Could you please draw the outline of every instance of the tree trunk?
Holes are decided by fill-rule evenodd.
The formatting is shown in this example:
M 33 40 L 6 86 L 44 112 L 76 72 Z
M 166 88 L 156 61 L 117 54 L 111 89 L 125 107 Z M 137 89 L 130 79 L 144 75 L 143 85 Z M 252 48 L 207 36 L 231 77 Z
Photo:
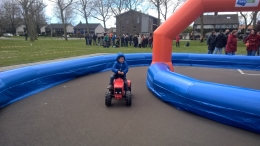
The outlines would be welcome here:
M 85 17 L 86 24 L 87 34 L 89 34 L 89 29 L 88 18 L 86 13 L 84 13 Z
M 259 11 L 255 11 L 253 15 L 253 28 L 256 29 L 257 17 L 257 15 Z
M 204 37 L 204 27 L 203 14 L 200 16 L 201 30 L 201 39 L 203 35 Z
M 160 25 L 160 7 L 158 3 L 157 8 L 158 18 L 157 25 L 157 29 Z
M 33 42 L 34 42 L 33 33 L 34 33 L 33 30 L 33 26 L 32 21 L 28 16 L 30 16 L 27 11 L 27 16 L 26 18 L 28 19 L 26 19 L 28 23 L 28 33 L 30 36 L 30 41 Z
M 104 29 L 104 33 L 106 33 L 106 23 L 104 17 L 103 19 Z
M 66 26 L 63 13 L 63 10 L 61 10 L 61 17 L 63 25 L 64 35 L 65 41 L 69 40 L 67 38 L 67 33 Z
M 34 40 L 38 40 L 38 36 L 37 38 L 38 34 L 38 33 L 36 25 L 36 21 L 33 20 L 33 22 L 32 20 L 33 24 L 34 36 Z

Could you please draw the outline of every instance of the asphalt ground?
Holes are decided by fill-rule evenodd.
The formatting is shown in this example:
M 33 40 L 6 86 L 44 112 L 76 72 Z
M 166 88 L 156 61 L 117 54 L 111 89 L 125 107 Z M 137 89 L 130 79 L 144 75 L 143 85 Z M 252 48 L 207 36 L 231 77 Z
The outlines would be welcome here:
M 163 102 L 151 93 L 146 86 L 146 75 L 148 67 L 138 67 L 130 69 L 126 77 L 132 81 L 132 86 L 133 102 L 131 107 L 127 107 L 124 100 L 112 101 L 113 107 L 105 107 L 105 94 L 111 72 L 104 72 L 81 77 L 56 86 L 12 104 L 4 108 L 0 109 L 0 145 L 3 146 L 174 146 L 248 146 L 260 146 L 260 135 L 252 132 L 222 124 L 178 109 Z M 220 83 L 256 89 L 260 90 L 260 71 L 247 71 L 241 70 L 245 73 L 249 72 L 257 75 L 250 75 L 242 74 L 236 70 L 209 68 L 187 67 L 175 67 L 175 72 L 201 80 Z

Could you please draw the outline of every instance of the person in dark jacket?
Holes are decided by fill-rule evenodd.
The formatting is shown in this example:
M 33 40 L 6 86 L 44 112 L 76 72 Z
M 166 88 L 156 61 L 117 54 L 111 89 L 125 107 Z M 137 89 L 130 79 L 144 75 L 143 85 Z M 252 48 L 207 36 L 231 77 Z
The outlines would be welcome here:
M 121 47 L 124 47 L 125 45 L 125 37 L 124 33 L 121 37 Z
M 125 46 L 128 47 L 129 39 L 128 35 L 126 35 L 125 38 Z
M 138 38 L 136 34 L 133 38 L 134 47 L 136 48 L 138 45 Z
M 117 55 L 116 60 L 112 68 L 112 72 L 115 74 L 111 75 L 109 85 L 107 88 L 107 89 L 111 89 L 113 84 L 114 79 L 119 78 L 119 77 L 123 78 L 124 82 L 124 87 L 126 92 L 127 90 L 128 92 L 127 83 L 126 75 L 128 71 L 128 66 L 126 60 L 125 62 L 125 57 L 123 53 L 119 52 Z
M 208 54 L 213 54 L 214 48 L 215 50 L 215 45 L 216 33 L 217 32 L 213 31 L 212 32 L 208 39 L 207 40 L 208 50 Z
M 235 53 L 237 50 L 237 40 L 236 36 L 237 34 L 237 30 L 233 30 L 231 34 L 229 34 L 227 43 L 226 48 L 226 54 L 229 55 L 235 55 Z
M 112 44 L 114 48 L 116 44 L 116 35 L 113 35 L 112 38 Z
M 89 34 L 87 34 L 85 35 L 86 45 L 90 44 L 89 43 Z
M 93 36 L 93 45 L 97 45 L 96 39 L 97 41 L 97 35 L 95 33 Z
M 93 37 L 92 35 L 89 35 L 89 45 L 92 45 L 92 41 Z
M 246 38 L 244 42 L 246 43 L 248 42 L 249 44 L 247 48 L 246 47 L 247 51 L 247 55 L 250 56 L 255 56 L 256 53 L 258 49 L 259 41 L 259 37 L 254 29 L 252 29 L 249 36 Z
M 227 39 L 226 41 L 226 36 L 224 35 L 222 30 L 220 30 L 220 32 L 217 36 L 215 41 L 216 45 L 215 43 L 215 48 L 213 54 L 218 54 L 216 53 L 221 54 L 222 54 L 223 47 L 225 47 L 226 43 Z
M 129 38 L 130 43 L 129 43 L 131 47 L 132 45 L 133 39 L 133 35 L 131 34 L 130 33 Z

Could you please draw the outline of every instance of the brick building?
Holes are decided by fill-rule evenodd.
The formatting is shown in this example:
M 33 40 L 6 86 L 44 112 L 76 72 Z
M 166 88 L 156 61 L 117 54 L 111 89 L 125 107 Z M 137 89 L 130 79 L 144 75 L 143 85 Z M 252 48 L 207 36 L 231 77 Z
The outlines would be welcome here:
M 224 31 L 227 29 L 229 29 L 231 31 L 235 29 L 238 30 L 239 26 L 239 21 L 238 14 L 232 14 L 218 15 L 216 12 L 215 15 L 204 15 L 203 18 L 204 28 L 204 32 L 206 36 L 210 34 L 213 30 L 217 32 L 221 31 L 220 30 Z M 194 21 L 193 29 L 196 36 L 196 31 L 198 36 L 199 35 L 200 35 L 201 24 L 200 23 L 200 17 Z
M 157 23 L 158 19 L 154 17 L 147 14 L 142 13 L 138 11 L 132 10 L 130 10 L 114 17 L 116 17 L 116 31 L 117 35 L 128 34 L 138 34 L 136 33 L 143 34 L 148 34 L 154 32 L 154 31 L 157 27 Z

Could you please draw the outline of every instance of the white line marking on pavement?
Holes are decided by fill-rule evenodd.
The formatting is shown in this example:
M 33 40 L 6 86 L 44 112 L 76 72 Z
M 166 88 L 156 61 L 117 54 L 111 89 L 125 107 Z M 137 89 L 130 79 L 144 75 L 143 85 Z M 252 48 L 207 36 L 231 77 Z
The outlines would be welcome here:
M 237 70 L 243 75 L 260 75 L 260 74 L 248 74 L 243 72 L 242 70 L 238 69 Z

